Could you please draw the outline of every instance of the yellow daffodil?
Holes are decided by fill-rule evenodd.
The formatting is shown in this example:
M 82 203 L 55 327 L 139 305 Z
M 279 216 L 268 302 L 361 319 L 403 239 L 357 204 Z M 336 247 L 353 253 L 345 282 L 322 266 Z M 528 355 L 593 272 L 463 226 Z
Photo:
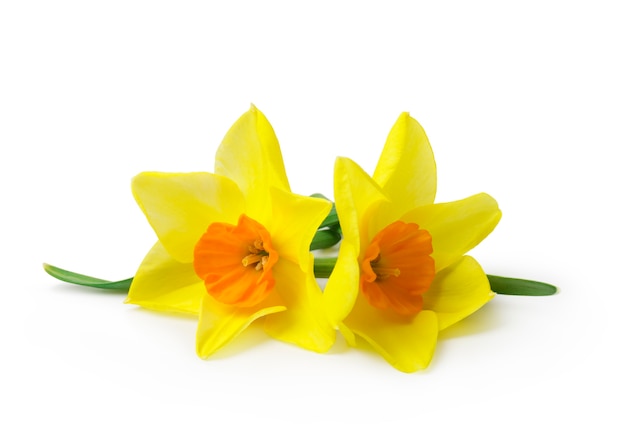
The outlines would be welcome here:
M 502 216 L 496 201 L 488 195 L 480 194 L 450 203 L 434 204 L 436 188 L 436 171 L 433 153 L 426 135 L 418 122 L 405 113 L 401 115 L 391 130 L 372 178 L 355 163 L 347 158 L 338 158 L 335 167 L 335 203 L 344 236 L 335 268 L 325 288 L 325 297 L 330 320 L 352 346 L 356 344 L 355 335 L 360 336 L 398 370 L 412 372 L 427 367 L 431 360 L 439 332 L 474 312 L 494 297 L 488 279 L 479 264 L 466 254 L 492 231 Z
M 263 317 L 265 330 L 273 337 L 315 351 L 325 351 L 334 343 L 335 332 L 324 313 L 321 291 L 313 276 L 313 257 L 308 249 L 316 230 L 331 208 L 331 204 L 325 200 L 300 196 L 291 193 L 277 139 L 271 126 L 263 114 L 252 106 L 229 130 L 216 154 L 215 173 L 140 173 L 132 182 L 133 194 L 159 239 L 146 256 L 136 273 L 126 302 L 154 309 L 200 314 L 197 332 L 197 354 L 205 359 L 231 340 L 256 319 Z

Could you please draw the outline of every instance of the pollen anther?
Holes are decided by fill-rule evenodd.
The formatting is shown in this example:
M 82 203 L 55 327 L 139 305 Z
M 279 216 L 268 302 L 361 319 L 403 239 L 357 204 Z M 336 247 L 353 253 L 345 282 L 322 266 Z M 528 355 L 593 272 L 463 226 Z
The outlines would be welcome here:
M 370 261 L 371 268 L 373 272 L 374 272 L 376 276 L 375 280 L 383 280 L 388 278 L 392 276 L 399 277 L 401 273 L 400 269 L 396 267 L 384 267 L 379 265 L 380 260 L 382 255 L 378 254 L 376 258 Z
M 246 267 L 250 265 L 255 264 L 255 270 L 259 271 L 264 269 L 265 266 L 268 261 L 268 252 L 263 249 L 262 240 L 256 240 L 253 245 L 249 246 L 248 249 L 251 253 L 243 258 L 242 261 L 243 266 Z

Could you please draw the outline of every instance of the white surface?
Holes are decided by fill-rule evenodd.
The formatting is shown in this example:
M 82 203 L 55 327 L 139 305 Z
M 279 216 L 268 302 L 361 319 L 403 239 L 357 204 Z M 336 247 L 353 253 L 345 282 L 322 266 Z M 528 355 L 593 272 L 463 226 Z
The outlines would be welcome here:
M 0 403 L 0 440 L 19 440 L 227 440 L 264 435 L 278 440 L 403 439 L 416 440 L 566 440 L 575 435 L 592 440 L 623 440 L 624 362 L 624 163 L 626 102 L 623 15 L 617 2 L 435 2 L 427 7 L 415 2 L 308 2 L 228 2 L 228 6 L 208 6 L 201 2 L 7 2 L 0 4 L 0 172 L 2 251 Z M 336 155 L 349 156 L 372 172 L 389 129 L 401 111 L 410 111 L 426 128 L 438 160 L 440 202 L 484 191 L 497 198 L 505 215 L 495 232 L 472 253 L 489 273 L 546 280 L 561 287 L 559 296 L 532 299 L 501 296 L 471 318 L 444 333 L 430 369 L 411 375 L 397 372 L 376 355 L 346 349 L 341 342 L 327 355 L 317 355 L 267 339 L 254 328 L 210 361 L 194 356 L 195 320 L 151 313 L 122 303 L 123 297 L 64 285 L 45 275 L 41 268 L 42 261 L 111 280 L 130 277 L 155 238 L 129 193 L 129 179 L 142 170 L 181 171 L 212 170 L 213 155 L 224 133 L 252 101 L 268 116 L 277 132 L 294 192 L 332 194 L 332 167 Z

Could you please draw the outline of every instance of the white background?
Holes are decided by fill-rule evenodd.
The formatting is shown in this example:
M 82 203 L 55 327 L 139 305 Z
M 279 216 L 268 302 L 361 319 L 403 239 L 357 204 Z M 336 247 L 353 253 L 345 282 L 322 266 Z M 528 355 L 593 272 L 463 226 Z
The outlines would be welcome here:
M 0 5 L 0 175 L 1 188 L 0 440 L 229 440 L 254 437 L 281 440 L 461 440 L 567 440 L 575 435 L 594 440 L 623 440 L 624 374 L 625 259 L 624 172 L 626 79 L 624 14 L 616 1 L 444 2 L 317 2 L 81 2 L 3 1 Z M 265 113 L 277 131 L 293 190 L 305 194 L 320 192 L 332 196 L 332 165 L 336 155 L 349 156 L 372 172 L 388 132 L 400 112 L 409 110 L 426 128 L 438 162 L 439 202 L 486 191 L 498 199 L 504 215 L 495 232 L 473 252 L 488 273 L 544 280 L 560 286 L 560 294 L 548 298 L 498 297 L 474 316 L 443 333 L 430 369 L 410 375 L 397 372 L 377 355 L 349 349 L 340 340 L 329 354 L 319 355 L 268 339 L 254 327 L 208 362 L 195 357 L 195 319 L 153 313 L 123 303 L 124 296 L 64 285 L 42 272 L 42 261 L 112 280 L 131 276 L 155 238 L 129 192 L 130 177 L 144 170 L 175 171 L 212 170 L 214 152 L 226 131 L 252 102 Z

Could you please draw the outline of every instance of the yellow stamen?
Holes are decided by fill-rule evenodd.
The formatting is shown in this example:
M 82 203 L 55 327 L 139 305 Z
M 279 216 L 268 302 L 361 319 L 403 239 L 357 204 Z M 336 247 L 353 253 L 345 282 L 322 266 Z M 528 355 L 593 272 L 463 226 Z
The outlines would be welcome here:
M 385 268 L 381 267 L 373 266 L 373 269 L 377 276 L 377 281 L 378 279 L 382 280 L 387 278 L 391 276 L 397 277 L 401 275 L 400 269 L 396 268 Z
M 262 255 L 261 258 L 260 263 L 259 261 L 255 267 L 255 270 L 260 271 L 260 270 L 264 270 L 269 260 L 269 255 Z
M 257 254 L 250 254 L 248 255 L 242 259 L 242 263 L 244 267 L 247 267 L 248 265 L 255 264 L 261 261 L 261 255 Z
M 382 280 L 392 276 L 396 277 L 400 276 L 400 269 L 396 267 L 384 267 L 379 264 L 381 257 L 380 252 L 377 257 L 370 261 L 371 268 L 375 274 L 374 280 Z
M 248 249 L 251 253 L 243 258 L 242 261 L 243 266 L 246 267 L 252 264 L 256 264 L 255 269 L 258 271 L 264 269 L 265 265 L 267 261 L 268 252 L 263 248 L 263 241 L 259 239 L 254 241 L 253 245 L 248 246 Z

